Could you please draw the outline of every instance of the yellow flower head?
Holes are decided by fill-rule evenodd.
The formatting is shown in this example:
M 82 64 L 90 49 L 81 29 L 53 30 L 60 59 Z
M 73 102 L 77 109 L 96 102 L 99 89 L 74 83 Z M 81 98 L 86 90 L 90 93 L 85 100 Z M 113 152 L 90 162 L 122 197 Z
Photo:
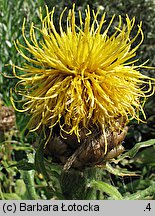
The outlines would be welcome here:
M 30 29 L 30 36 L 27 40 L 25 33 L 25 22 L 24 20 L 22 31 L 23 36 L 26 45 L 24 46 L 17 41 L 15 46 L 19 52 L 29 63 L 22 67 L 14 66 L 14 73 L 16 77 L 20 79 L 15 88 L 17 93 L 24 96 L 23 112 L 29 110 L 32 115 L 31 119 L 31 123 L 36 131 L 41 125 L 45 125 L 52 129 L 55 124 L 60 124 L 61 133 L 63 131 L 69 134 L 75 133 L 79 141 L 80 139 L 79 131 L 83 128 L 87 128 L 91 133 L 91 125 L 97 125 L 103 130 L 108 127 L 112 129 L 116 127 L 117 119 L 124 118 L 126 123 L 133 118 L 139 120 L 139 111 L 143 111 L 143 106 L 147 93 L 153 91 L 148 77 L 141 74 L 138 69 L 144 65 L 136 66 L 134 64 L 137 60 L 131 59 L 136 56 L 136 51 L 143 40 L 143 33 L 141 27 L 141 22 L 137 27 L 137 33 L 132 39 L 130 35 L 135 23 L 135 18 L 131 19 L 126 15 L 126 22 L 122 24 L 122 18 L 119 16 L 118 26 L 114 28 L 115 32 L 109 36 L 108 31 L 111 27 L 114 19 L 114 15 L 109 24 L 105 24 L 105 12 L 99 20 L 99 11 L 95 12 L 88 7 L 85 11 L 85 19 L 83 19 L 81 11 L 79 11 L 78 20 L 75 16 L 75 4 L 67 16 L 67 26 L 62 26 L 62 21 L 66 8 L 61 14 L 59 20 L 59 29 L 57 30 L 53 22 L 54 12 L 54 8 L 50 13 L 46 7 L 47 14 L 44 19 L 41 14 L 41 28 L 35 27 L 33 22 Z M 131 46 L 140 35 L 141 41 L 134 47 Z M 15 72 L 15 68 L 22 70 L 24 74 L 18 76 Z M 145 83 L 149 83 L 149 88 L 145 93 L 143 88 Z M 30 53 L 31 58 L 24 54 L 24 49 Z M 40 34 L 41 38 L 36 36 L 36 31 Z

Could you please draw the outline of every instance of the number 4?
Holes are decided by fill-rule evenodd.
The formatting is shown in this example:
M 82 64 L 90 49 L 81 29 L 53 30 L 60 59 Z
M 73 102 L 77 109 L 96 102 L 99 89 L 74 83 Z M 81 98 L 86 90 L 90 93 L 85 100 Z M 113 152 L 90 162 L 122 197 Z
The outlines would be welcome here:
M 146 209 L 150 211 L 151 209 L 150 203 L 148 203 L 146 207 Z

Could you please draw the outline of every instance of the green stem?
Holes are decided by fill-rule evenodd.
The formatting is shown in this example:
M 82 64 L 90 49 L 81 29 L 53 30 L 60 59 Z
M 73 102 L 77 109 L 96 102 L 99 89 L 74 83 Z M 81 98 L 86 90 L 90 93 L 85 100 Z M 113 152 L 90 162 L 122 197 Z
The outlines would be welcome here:
M 23 179 L 27 189 L 28 197 L 30 200 L 38 200 L 39 198 L 36 193 L 34 182 L 34 171 L 32 170 L 30 171 L 21 171 Z
M 97 179 L 101 180 L 102 174 L 102 172 L 97 172 L 100 171 L 96 168 L 89 168 L 82 171 L 70 168 L 68 171 L 63 171 L 61 175 L 61 181 L 60 179 L 61 188 L 64 198 L 68 200 L 79 200 L 96 199 L 96 189 L 89 187 L 89 182 L 93 179 Z

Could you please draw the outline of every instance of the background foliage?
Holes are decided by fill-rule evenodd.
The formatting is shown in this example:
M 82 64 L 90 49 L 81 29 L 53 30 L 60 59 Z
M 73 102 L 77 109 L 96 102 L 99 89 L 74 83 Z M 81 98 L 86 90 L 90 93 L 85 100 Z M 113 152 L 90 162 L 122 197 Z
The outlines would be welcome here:
M 137 123 L 135 120 L 130 123 L 128 134 L 124 142 L 125 149 L 130 150 L 137 143 L 144 142 L 143 146 L 148 148 L 136 148 L 138 153 L 131 158 L 125 158 L 114 167 L 117 168 L 122 168 L 126 170 L 138 173 L 140 176 L 120 177 L 115 172 L 112 174 L 102 169 L 94 169 L 95 176 L 101 176 L 101 180 L 97 182 L 90 176 L 91 170 L 86 170 L 84 178 L 80 180 L 84 183 L 89 186 L 84 196 L 82 198 L 83 188 L 78 189 L 75 184 L 79 179 L 78 173 L 75 180 L 75 174 L 71 173 L 68 178 L 74 177 L 73 181 L 75 189 L 73 194 L 67 195 L 66 188 L 60 188 L 61 181 L 61 177 L 60 173 L 61 167 L 52 166 L 47 163 L 45 164 L 50 173 L 52 173 L 57 190 L 57 194 L 48 189 L 52 185 L 47 185 L 42 175 L 34 171 L 35 167 L 33 165 L 35 152 L 32 146 L 36 143 L 37 137 L 33 134 L 27 134 L 25 127 L 29 117 L 24 114 L 16 113 L 16 124 L 10 132 L 0 131 L 0 199 L 51 199 L 55 196 L 58 198 L 63 198 L 62 191 L 70 198 L 97 199 L 121 199 L 125 198 L 136 199 L 139 194 L 144 194 L 141 198 L 155 199 L 155 193 L 148 188 L 155 184 L 155 147 L 150 140 L 149 145 L 146 141 L 155 138 L 155 96 L 151 96 L 145 106 L 145 110 L 147 118 L 147 124 Z M 46 3 L 49 8 L 56 7 L 55 13 L 57 18 L 66 5 L 70 9 L 75 1 L 77 9 L 85 10 L 84 9 L 88 3 L 95 11 L 99 7 L 101 11 L 107 11 L 107 20 L 110 20 L 113 14 L 120 15 L 124 18 L 126 13 L 131 17 L 135 16 L 137 25 L 141 20 L 143 23 L 143 30 L 145 38 L 143 43 L 137 53 L 140 59 L 139 63 L 142 63 L 149 59 L 148 65 L 155 66 L 155 4 L 153 0 L 132 0 L 126 1 L 120 0 L 116 1 L 108 0 L 65 1 L 61 0 L 11 0 L 0 0 L 0 72 L 8 76 L 12 76 L 12 69 L 10 64 L 22 65 L 25 62 L 17 52 L 14 46 L 14 40 L 18 39 L 22 42 L 21 30 L 24 16 L 29 26 L 32 21 L 39 26 L 38 11 L 39 6 L 43 7 Z M 0 74 L 0 97 L 3 101 L 3 105 L 7 106 L 11 105 L 9 97 L 10 92 L 10 88 L 14 86 L 17 80 L 8 78 Z M 142 73 L 155 77 L 155 70 L 143 70 Z M 107 184 L 112 186 L 107 189 Z M 119 191 L 114 191 L 116 187 Z M 17 163 L 17 167 L 13 165 Z M 74 196 L 76 192 L 78 195 Z

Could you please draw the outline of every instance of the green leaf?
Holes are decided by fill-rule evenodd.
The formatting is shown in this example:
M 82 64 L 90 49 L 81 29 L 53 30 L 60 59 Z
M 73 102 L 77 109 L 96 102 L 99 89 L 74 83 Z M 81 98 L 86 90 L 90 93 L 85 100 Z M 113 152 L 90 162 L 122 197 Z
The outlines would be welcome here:
M 90 182 L 90 186 L 93 187 L 94 187 L 98 190 L 105 192 L 107 194 L 113 198 L 111 199 L 118 200 L 122 200 L 123 198 L 119 191 L 113 186 L 104 182 L 100 181 L 96 181 L 94 180 Z
M 52 174 L 57 173 L 57 175 L 61 175 L 62 167 L 62 165 L 60 164 L 53 163 L 52 161 L 50 162 L 45 158 L 44 157 L 45 166 L 48 172 L 50 172 Z
M 128 200 L 142 200 L 146 199 L 147 196 L 150 196 L 155 194 L 155 183 L 152 184 L 152 185 L 148 187 L 144 190 L 140 190 L 137 192 L 133 194 L 129 195 L 123 199 Z
M 114 161 L 118 163 L 120 161 L 127 157 L 129 158 L 133 158 L 137 153 L 140 149 L 146 147 L 144 148 L 149 147 L 155 145 L 155 139 L 150 139 L 150 140 L 138 143 L 130 150 L 124 154 L 119 157 L 118 160 Z
M 155 148 L 151 147 L 146 149 L 145 149 L 137 154 L 135 158 L 134 157 L 134 162 L 138 163 L 139 164 L 155 166 L 155 159 L 154 154 L 155 156 Z

